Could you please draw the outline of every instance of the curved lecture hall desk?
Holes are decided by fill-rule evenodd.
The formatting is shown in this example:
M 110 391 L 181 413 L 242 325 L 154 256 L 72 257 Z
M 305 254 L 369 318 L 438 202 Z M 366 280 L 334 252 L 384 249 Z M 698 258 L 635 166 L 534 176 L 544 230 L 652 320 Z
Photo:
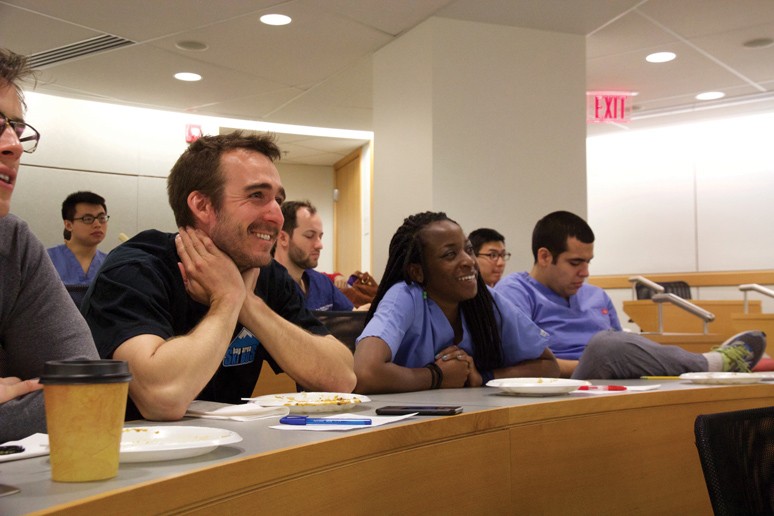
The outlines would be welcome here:
M 698 414 L 774 405 L 774 383 L 726 386 L 695 385 L 668 379 L 654 392 L 564 394 L 550 397 L 521 397 L 504 395 L 489 387 L 371 396 L 372 402 L 350 410 L 366 417 L 379 406 L 402 404 L 461 404 L 465 411 L 457 416 L 419 417 L 384 426 L 347 432 L 281 431 L 269 428 L 278 418 L 245 422 L 193 419 L 168 424 L 214 426 L 236 431 L 245 439 L 240 443 L 220 447 L 204 455 L 175 461 L 121 464 L 117 478 L 99 482 L 66 484 L 51 482 L 47 456 L 0 464 L 0 483 L 18 486 L 22 492 L 0 498 L 0 514 L 149 514 L 172 513 L 207 514 L 596 514 L 711 514 L 711 508 L 694 442 L 693 425 Z M 616 382 L 629 385 L 652 384 L 652 379 Z M 135 421 L 130 426 L 149 424 Z

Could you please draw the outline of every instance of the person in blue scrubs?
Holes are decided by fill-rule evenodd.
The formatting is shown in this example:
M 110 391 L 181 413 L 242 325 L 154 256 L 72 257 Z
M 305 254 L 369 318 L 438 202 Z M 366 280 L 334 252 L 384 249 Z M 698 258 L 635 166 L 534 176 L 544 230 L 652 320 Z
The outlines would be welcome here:
M 766 335 L 759 331 L 744 332 L 730 338 L 715 350 L 704 354 L 691 353 L 679 347 L 661 345 L 636 333 L 623 331 L 611 299 L 601 288 L 585 283 L 594 254 L 594 234 L 590 227 L 581 217 L 567 211 L 557 211 L 547 215 L 537 222 L 532 237 L 533 267 L 531 271 L 511 274 L 498 283 L 495 290 L 516 305 L 539 326 L 550 334 L 550 347 L 557 358 L 564 377 L 579 379 L 624 379 L 645 376 L 675 376 L 689 372 L 720 371 L 749 371 L 758 361 L 766 349 Z
M 308 201 L 285 201 L 281 206 L 284 219 L 283 227 L 278 238 L 274 253 L 275 260 L 286 268 L 296 283 L 297 288 L 304 298 L 306 309 L 318 311 L 351 311 L 354 307 L 351 301 L 339 290 L 328 276 L 315 270 L 323 247 L 322 241 L 323 231 L 322 220 L 315 207 Z
M 65 243 L 46 249 L 64 285 L 89 285 L 95 277 L 107 254 L 97 248 L 106 236 L 109 218 L 104 198 L 92 192 L 86 191 L 79 191 L 69 195 L 62 204 L 62 215 L 64 226 L 63 232 Z
M 479 387 L 492 378 L 523 376 L 557 377 L 560 369 L 547 346 L 548 335 L 529 320 L 527 316 L 485 285 L 478 269 L 474 253 L 460 226 L 441 212 L 424 212 L 406 218 L 391 240 L 387 265 L 367 318 L 366 327 L 358 339 L 355 352 L 356 392 L 367 393 L 416 391 L 437 388 Z

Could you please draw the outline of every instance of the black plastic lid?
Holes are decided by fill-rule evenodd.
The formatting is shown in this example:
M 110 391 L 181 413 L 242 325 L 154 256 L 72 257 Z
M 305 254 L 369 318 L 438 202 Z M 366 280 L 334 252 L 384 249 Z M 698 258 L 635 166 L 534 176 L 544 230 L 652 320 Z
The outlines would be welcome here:
M 130 381 L 132 376 L 129 371 L 127 362 L 116 360 L 63 360 L 61 361 L 49 361 L 44 364 L 44 371 L 39 380 L 41 384 L 66 384 L 117 383 Z

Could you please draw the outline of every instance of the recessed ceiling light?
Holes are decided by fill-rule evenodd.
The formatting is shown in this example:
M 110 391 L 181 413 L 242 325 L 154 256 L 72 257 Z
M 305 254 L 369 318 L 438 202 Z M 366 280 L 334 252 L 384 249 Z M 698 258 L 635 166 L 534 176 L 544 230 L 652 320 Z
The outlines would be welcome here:
M 179 49 L 189 51 L 203 51 L 208 49 L 208 45 L 202 42 L 196 41 L 180 41 L 175 43 L 175 46 Z
M 774 44 L 774 39 L 766 37 L 761 38 L 755 38 L 747 41 L 743 43 L 743 46 L 747 48 L 763 48 L 771 46 Z
M 725 93 L 716 91 L 711 91 L 709 92 L 704 92 L 699 94 L 694 97 L 698 100 L 716 100 L 725 97 Z
M 185 72 L 175 73 L 174 77 L 179 80 L 189 82 L 193 82 L 198 81 L 202 79 L 201 75 L 195 73 Z
M 653 63 L 661 63 L 668 62 L 676 58 L 676 54 L 672 52 L 656 52 L 646 56 L 646 61 Z
M 260 17 L 260 21 L 265 24 L 269 25 L 278 26 L 290 24 L 292 20 L 289 16 L 284 15 L 280 14 L 267 14 Z

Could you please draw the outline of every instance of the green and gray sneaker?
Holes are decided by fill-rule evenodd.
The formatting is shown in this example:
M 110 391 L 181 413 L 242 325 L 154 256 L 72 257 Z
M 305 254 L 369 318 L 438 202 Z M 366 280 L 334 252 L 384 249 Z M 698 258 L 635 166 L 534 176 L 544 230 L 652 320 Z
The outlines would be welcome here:
M 760 331 L 746 331 L 738 334 L 730 338 L 720 346 L 712 349 L 722 355 L 722 371 L 727 372 L 750 372 L 763 355 L 766 348 L 766 334 Z

